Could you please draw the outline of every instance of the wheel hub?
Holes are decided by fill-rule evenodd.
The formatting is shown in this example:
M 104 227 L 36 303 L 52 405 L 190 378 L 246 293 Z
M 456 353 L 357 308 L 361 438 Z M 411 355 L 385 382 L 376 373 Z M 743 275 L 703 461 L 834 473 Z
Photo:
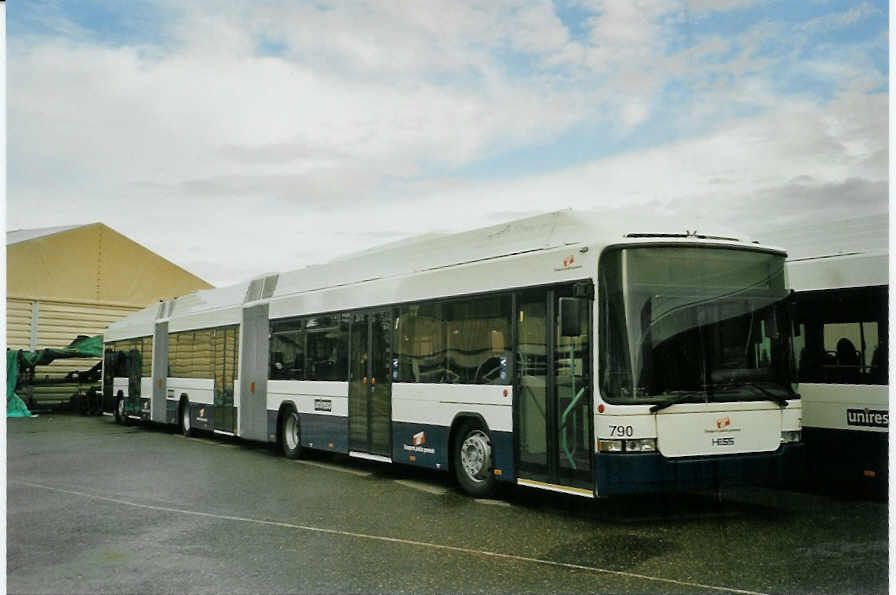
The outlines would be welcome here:
M 491 446 L 488 438 L 481 430 L 476 430 L 468 435 L 463 442 L 461 449 L 461 462 L 465 472 L 472 479 L 476 481 L 482 481 L 481 476 L 488 471 L 489 463 L 491 459 Z
M 287 447 L 291 450 L 296 448 L 299 442 L 299 430 L 298 415 L 295 413 L 291 413 L 286 421 L 285 436 Z

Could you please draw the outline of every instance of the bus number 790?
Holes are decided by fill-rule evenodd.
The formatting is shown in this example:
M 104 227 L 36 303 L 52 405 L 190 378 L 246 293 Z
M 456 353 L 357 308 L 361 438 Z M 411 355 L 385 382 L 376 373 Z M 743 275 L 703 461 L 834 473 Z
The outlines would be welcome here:
M 622 437 L 633 437 L 633 426 L 629 425 L 609 425 L 611 438 L 615 436 Z

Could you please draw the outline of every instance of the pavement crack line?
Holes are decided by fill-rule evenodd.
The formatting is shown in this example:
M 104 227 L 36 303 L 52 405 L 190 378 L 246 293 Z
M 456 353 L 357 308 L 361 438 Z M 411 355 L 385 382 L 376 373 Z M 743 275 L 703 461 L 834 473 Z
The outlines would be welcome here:
M 431 494 L 440 496 L 445 495 L 449 492 L 449 489 L 441 486 L 427 484 L 427 483 L 410 480 L 393 480 L 398 484 L 413 489 Z
M 767 595 L 762 592 L 647 575 L 590 566 L 470 548 L 418 541 L 414 540 L 296 524 L 285 522 L 211 513 L 178 508 L 145 504 L 25 481 L 8 479 L 6 483 L 20 485 L 143 509 L 216 519 L 270 526 L 323 534 L 336 535 L 361 539 L 421 547 L 464 554 L 529 563 L 552 567 L 625 577 L 689 587 L 748 595 Z
M 330 464 L 304 460 L 293 460 L 292 462 L 299 464 L 312 466 L 324 469 L 353 475 L 361 477 L 369 477 L 374 474 L 371 472 L 348 468 Z

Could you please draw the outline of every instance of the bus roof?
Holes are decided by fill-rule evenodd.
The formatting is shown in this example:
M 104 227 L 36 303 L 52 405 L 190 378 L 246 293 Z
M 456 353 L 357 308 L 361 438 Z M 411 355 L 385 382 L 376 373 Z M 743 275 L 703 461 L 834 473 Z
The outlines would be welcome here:
M 813 222 L 788 223 L 763 233 L 764 238 L 785 246 L 788 251 L 788 272 L 790 285 L 794 290 L 801 291 L 884 285 L 888 285 L 888 248 L 889 236 L 888 215 L 884 214 L 866 215 L 833 220 Z
M 884 214 L 869 215 L 815 222 L 791 222 L 762 232 L 762 240 L 786 247 L 790 260 L 798 260 L 847 254 L 870 253 L 887 253 L 889 242 L 888 215 Z
M 749 243 L 748 238 L 712 222 L 672 215 L 662 215 L 629 209 L 610 211 L 575 211 L 567 209 L 454 234 L 430 234 L 393 243 L 340 257 L 326 264 L 311 266 L 280 275 L 274 297 L 326 287 L 425 271 L 429 271 L 520 254 L 538 252 L 569 246 L 587 246 L 598 251 L 606 246 L 624 241 L 627 237 L 658 238 L 679 236 L 684 238 L 689 232 L 710 238 Z
M 797 291 L 802 291 L 888 285 L 888 254 L 884 252 L 866 252 L 788 260 L 787 266 L 790 286 Z
M 271 299 L 427 271 L 433 271 L 517 255 L 543 252 L 566 247 L 587 247 L 596 254 L 606 246 L 626 242 L 693 239 L 714 240 L 756 248 L 744 235 L 698 217 L 659 213 L 654 209 L 621 209 L 609 211 L 575 211 L 567 209 L 454 234 L 426 234 L 336 258 L 329 262 L 216 289 L 202 290 L 176 299 L 161 312 L 155 304 L 149 308 L 159 312 L 159 319 L 183 319 L 203 313 L 213 312 L 216 324 L 233 324 L 238 322 L 243 304 L 261 299 Z M 112 324 L 107 331 L 107 337 L 120 338 L 152 333 L 151 313 L 141 313 Z

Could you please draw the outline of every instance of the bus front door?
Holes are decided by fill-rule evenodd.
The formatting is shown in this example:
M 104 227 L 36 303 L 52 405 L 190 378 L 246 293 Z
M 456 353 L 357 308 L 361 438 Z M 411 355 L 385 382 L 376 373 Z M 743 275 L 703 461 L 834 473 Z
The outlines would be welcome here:
M 520 292 L 517 302 L 517 359 L 518 363 L 514 438 L 519 464 L 519 483 L 593 495 L 593 439 L 591 380 L 590 320 L 591 300 L 581 299 L 575 321 L 566 324 L 566 331 L 560 327 L 561 299 L 573 299 L 573 286 L 564 286 L 547 290 L 543 289 Z
M 349 422 L 349 448 L 351 452 L 364 453 L 390 458 L 392 449 L 391 422 L 392 338 L 393 316 L 390 310 L 353 314 L 350 335 Z

